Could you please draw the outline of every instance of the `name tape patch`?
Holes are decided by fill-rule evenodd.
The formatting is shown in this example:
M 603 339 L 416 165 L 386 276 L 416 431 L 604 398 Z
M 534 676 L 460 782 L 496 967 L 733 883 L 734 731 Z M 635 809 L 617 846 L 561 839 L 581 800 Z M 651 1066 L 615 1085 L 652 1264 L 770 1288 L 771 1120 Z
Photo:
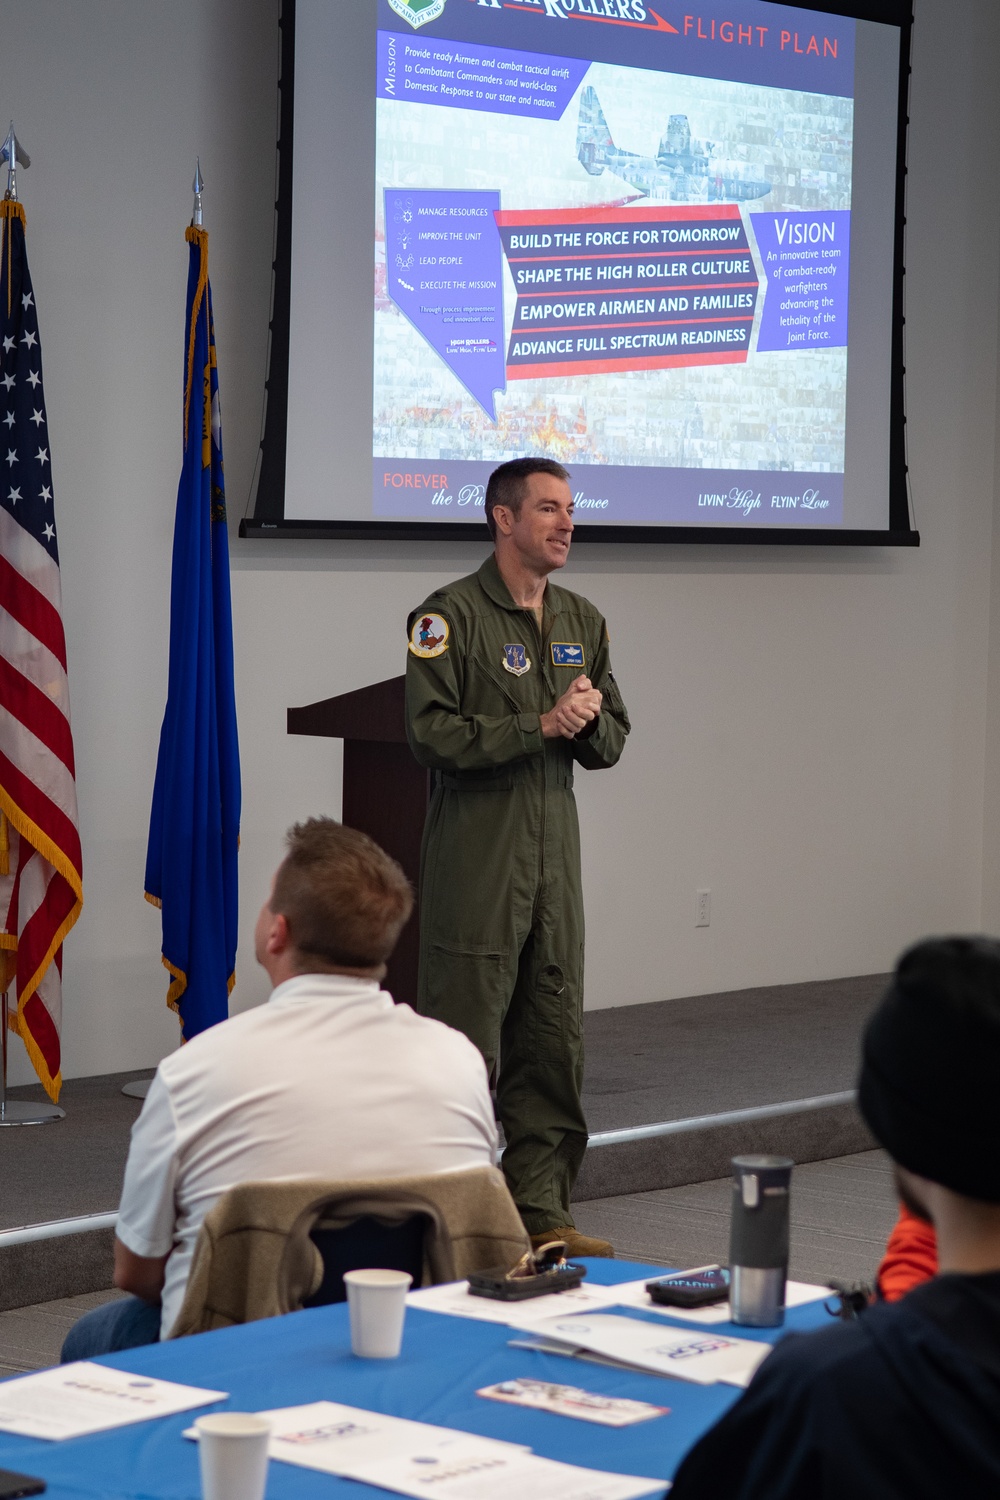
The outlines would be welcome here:
M 579 643 L 551 642 L 551 652 L 553 665 L 577 667 L 582 669 L 585 665 L 585 655 L 583 645 Z

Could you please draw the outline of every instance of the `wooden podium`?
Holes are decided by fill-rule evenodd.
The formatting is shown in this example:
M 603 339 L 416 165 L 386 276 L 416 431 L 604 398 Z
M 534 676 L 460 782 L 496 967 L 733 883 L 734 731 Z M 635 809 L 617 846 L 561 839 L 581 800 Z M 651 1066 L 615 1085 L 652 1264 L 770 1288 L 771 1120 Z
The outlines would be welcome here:
M 403 675 L 332 698 L 287 711 L 287 733 L 344 739 L 342 822 L 367 834 L 399 862 L 416 890 L 418 885 L 420 849 L 429 795 L 430 773 L 418 765 L 411 752 L 406 738 Z M 402 933 L 383 982 L 396 1001 L 416 1004 L 418 945 L 418 915 L 417 908 Z

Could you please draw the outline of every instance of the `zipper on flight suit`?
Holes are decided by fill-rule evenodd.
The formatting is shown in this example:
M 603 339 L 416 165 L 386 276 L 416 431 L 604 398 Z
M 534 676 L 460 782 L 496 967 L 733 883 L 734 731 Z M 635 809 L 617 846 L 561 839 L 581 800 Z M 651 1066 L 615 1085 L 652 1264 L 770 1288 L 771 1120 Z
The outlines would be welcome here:
M 532 913 L 532 926 L 534 927 L 538 911 L 538 904 L 544 879 L 544 854 L 546 833 L 547 779 L 547 765 L 548 753 L 544 738 L 541 770 L 540 823 L 540 837 L 538 841 L 539 854 L 536 893 Z M 545 673 L 545 642 L 543 636 L 545 617 L 544 603 L 541 623 L 534 611 L 530 609 L 521 611 L 529 618 L 531 627 L 534 632 L 538 648 L 538 663 L 539 679 L 551 695 L 553 689 Z M 545 710 L 539 709 L 539 716 Z
M 525 711 L 523 705 L 519 703 L 509 691 L 503 681 L 499 676 L 499 672 L 495 670 L 487 663 L 475 655 L 472 659 L 477 669 L 492 682 L 515 713 L 520 714 Z

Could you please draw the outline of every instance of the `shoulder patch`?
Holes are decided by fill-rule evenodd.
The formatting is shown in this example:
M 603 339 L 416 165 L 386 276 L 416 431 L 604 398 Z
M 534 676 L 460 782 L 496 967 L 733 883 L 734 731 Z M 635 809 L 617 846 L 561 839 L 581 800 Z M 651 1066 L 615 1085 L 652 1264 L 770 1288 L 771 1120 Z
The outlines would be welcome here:
M 415 620 L 409 638 L 408 649 L 414 656 L 425 659 L 435 658 L 447 652 L 450 633 L 449 625 L 441 615 L 434 613 L 420 614 Z

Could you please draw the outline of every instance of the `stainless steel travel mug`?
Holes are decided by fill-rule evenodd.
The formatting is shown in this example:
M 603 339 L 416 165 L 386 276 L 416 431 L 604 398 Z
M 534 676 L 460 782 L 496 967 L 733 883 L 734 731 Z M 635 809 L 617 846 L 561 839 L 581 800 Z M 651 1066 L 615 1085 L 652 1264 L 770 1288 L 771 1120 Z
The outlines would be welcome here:
M 789 1255 L 789 1186 L 793 1162 L 787 1158 L 761 1155 L 732 1158 L 733 1189 L 730 1242 L 730 1301 L 732 1322 L 758 1328 L 781 1326 L 785 1315 L 785 1286 Z

